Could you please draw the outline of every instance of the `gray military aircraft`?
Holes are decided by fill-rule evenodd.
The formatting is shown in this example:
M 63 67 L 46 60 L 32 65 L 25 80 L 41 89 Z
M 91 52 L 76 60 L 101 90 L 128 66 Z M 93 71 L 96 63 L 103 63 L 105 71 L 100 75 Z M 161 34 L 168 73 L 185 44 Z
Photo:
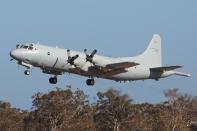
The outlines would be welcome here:
M 104 56 L 96 55 L 97 50 L 95 50 L 91 53 L 87 53 L 87 48 L 82 52 L 75 51 L 68 49 L 63 49 L 56 47 L 56 48 L 43 45 L 39 44 L 29 43 L 27 44 L 17 45 L 15 49 L 10 52 L 11 60 L 17 60 L 18 64 L 23 66 L 27 68 L 24 73 L 26 75 L 30 75 L 30 71 L 31 67 L 37 67 L 41 69 L 43 73 L 50 74 L 54 76 L 48 79 L 51 84 L 57 84 L 57 76 L 66 73 L 72 73 L 88 77 L 90 78 L 86 80 L 87 85 L 95 85 L 95 81 L 94 78 L 101 78 L 113 80 L 121 82 L 122 81 L 133 81 L 138 80 L 153 79 L 158 80 L 161 78 L 167 77 L 173 75 L 178 75 L 188 77 L 191 75 L 176 71 L 175 69 L 183 67 L 178 65 L 172 66 L 162 66 L 161 39 L 159 35 L 155 34 L 150 42 L 148 47 L 145 52 L 140 55 L 133 57 L 113 58 Z

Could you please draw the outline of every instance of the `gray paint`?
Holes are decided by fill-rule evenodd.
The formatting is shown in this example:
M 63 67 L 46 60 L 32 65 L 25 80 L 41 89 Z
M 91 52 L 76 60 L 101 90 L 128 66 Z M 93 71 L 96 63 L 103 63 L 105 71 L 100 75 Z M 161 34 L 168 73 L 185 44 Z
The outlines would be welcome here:
M 74 62 L 76 66 L 71 65 L 67 63 L 68 58 L 67 53 L 67 49 L 57 48 L 47 46 L 39 44 L 25 44 L 28 46 L 32 45 L 33 49 L 29 49 L 19 48 L 15 49 L 10 52 L 11 57 L 17 60 L 20 64 L 29 68 L 32 66 L 41 68 L 44 73 L 56 75 L 60 75 L 66 72 L 73 73 L 84 76 L 93 77 L 97 77 L 114 80 L 119 81 L 133 80 L 156 79 L 167 77 L 172 75 L 191 76 L 188 74 L 186 74 L 175 71 L 175 69 L 167 70 L 149 70 L 152 68 L 162 67 L 161 40 L 160 36 L 156 34 L 153 37 L 146 51 L 139 56 L 131 57 L 117 58 L 101 56 L 96 54 L 93 58 L 95 65 L 91 63 L 86 61 L 86 56 L 84 52 L 80 52 L 72 50 L 70 50 L 70 56 L 80 55 Z M 89 69 L 95 69 L 95 66 L 104 67 L 109 64 L 118 63 L 122 62 L 135 62 L 140 64 L 133 67 L 125 68 L 126 72 L 110 76 L 107 76 L 103 74 L 99 74 Z

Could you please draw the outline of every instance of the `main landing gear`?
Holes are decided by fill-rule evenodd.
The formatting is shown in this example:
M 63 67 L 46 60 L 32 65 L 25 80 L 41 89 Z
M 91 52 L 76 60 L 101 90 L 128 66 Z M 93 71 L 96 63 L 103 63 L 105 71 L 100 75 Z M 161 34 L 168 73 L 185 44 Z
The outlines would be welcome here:
M 57 82 L 57 77 L 56 76 L 54 77 L 50 77 L 49 79 L 49 83 L 52 84 L 56 84 Z
M 89 86 L 93 86 L 95 84 L 95 80 L 93 79 L 87 79 L 86 84 Z

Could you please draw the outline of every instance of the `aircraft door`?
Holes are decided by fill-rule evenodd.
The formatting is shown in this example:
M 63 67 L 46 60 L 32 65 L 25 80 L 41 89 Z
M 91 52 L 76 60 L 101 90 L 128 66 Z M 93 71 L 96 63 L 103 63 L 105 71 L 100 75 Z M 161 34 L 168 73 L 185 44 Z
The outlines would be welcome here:
M 54 68 L 57 63 L 58 63 L 58 56 L 51 50 L 46 50 L 48 51 L 43 51 L 45 52 L 41 53 L 40 60 L 42 67 L 47 68 Z

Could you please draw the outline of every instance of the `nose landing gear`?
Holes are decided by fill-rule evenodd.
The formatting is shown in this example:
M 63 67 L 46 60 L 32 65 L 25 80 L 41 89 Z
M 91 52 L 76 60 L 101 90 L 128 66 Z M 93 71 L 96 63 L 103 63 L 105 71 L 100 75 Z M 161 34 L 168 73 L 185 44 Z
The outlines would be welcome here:
M 93 79 L 87 79 L 86 84 L 89 86 L 93 86 L 95 84 L 95 80 Z
M 29 70 L 25 70 L 24 73 L 26 75 L 30 75 L 30 71 Z
M 57 82 L 57 77 L 56 76 L 54 77 L 49 78 L 49 83 L 52 84 L 56 84 Z

